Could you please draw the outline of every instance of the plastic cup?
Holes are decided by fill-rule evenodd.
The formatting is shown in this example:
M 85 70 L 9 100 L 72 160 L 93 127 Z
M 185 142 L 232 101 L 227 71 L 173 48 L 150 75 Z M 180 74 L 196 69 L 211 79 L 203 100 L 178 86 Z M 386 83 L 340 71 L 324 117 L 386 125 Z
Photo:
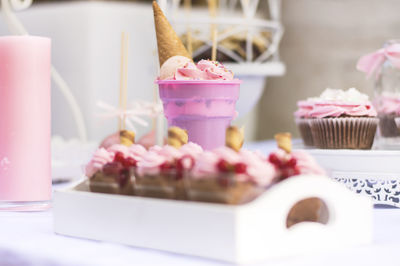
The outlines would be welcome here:
M 175 80 L 158 80 L 159 92 L 164 108 L 164 113 L 168 121 L 168 127 L 176 126 L 187 130 L 189 141 L 199 144 L 203 149 L 210 150 L 225 145 L 225 139 L 226 129 L 237 114 L 235 108 L 239 95 L 241 80 L 225 81 L 197 81 Z

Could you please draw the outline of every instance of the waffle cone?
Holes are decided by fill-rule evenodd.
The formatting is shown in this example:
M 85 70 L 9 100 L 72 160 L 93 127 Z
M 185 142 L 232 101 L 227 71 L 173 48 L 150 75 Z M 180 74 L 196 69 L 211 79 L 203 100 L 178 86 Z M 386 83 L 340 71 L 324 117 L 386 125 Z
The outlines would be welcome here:
M 178 56 L 176 55 L 184 56 L 188 58 L 192 58 L 188 52 L 180 39 L 168 21 L 158 4 L 153 0 L 153 7 L 155 27 L 156 31 L 159 59 L 160 67 L 168 59 L 173 56 Z

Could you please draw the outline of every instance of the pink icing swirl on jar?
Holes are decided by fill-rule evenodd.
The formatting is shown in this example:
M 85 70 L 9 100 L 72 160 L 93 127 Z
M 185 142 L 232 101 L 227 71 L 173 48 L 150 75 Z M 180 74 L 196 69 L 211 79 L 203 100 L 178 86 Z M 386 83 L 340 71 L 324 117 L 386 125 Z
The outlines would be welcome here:
M 393 114 L 400 115 L 400 96 L 390 95 L 381 95 L 374 100 L 374 105 L 376 106 L 378 113 L 389 114 Z

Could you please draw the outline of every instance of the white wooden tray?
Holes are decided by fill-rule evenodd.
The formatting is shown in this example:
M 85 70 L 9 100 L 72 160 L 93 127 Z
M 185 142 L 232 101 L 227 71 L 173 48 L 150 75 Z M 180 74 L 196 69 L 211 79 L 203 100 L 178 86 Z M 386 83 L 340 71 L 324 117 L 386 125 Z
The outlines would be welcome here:
M 237 263 L 250 263 L 270 258 L 317 252 L 323 250 L 340 249 L 355 245 L 370 243 L 372 238 L 372 202 L 370 198 L 353 193 L 338 183 L 328 178 L 320 176 L 299 176 L 284 181 L 274 186 L 257 199 L 244 205 L 232 206 L 217 204 L 157 199 L 105 194 L 88 192 L 86 183 L 81 183 L 68 189 L 56 191 L 54 197 L 54 227 L 56 233 L 76 237 L 120 243 L 139 247 L 143 247 Z M 307 222 L 298 223 L 288 229 L 286 225 L 287 216 L 293 205 L 304 198 L 317 197 L 323 200 L 327 207 L 329 218 L 326 224 Z

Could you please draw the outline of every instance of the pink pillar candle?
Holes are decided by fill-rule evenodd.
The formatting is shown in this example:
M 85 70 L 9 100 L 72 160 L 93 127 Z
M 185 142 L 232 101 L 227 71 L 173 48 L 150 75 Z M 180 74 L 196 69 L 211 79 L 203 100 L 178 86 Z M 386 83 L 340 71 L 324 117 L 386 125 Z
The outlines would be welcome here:
M 51 127 L 51 109 L 50 105 L 51 97 L 50 87 L 51 53 L 51 40 L 47 38 L 31 36 L 6 36 L 0 38 L 0 208 L 8 203 L 19 203 L 40 202 L 45 202 L 51 200 L 51 158 L 50 149 Z

